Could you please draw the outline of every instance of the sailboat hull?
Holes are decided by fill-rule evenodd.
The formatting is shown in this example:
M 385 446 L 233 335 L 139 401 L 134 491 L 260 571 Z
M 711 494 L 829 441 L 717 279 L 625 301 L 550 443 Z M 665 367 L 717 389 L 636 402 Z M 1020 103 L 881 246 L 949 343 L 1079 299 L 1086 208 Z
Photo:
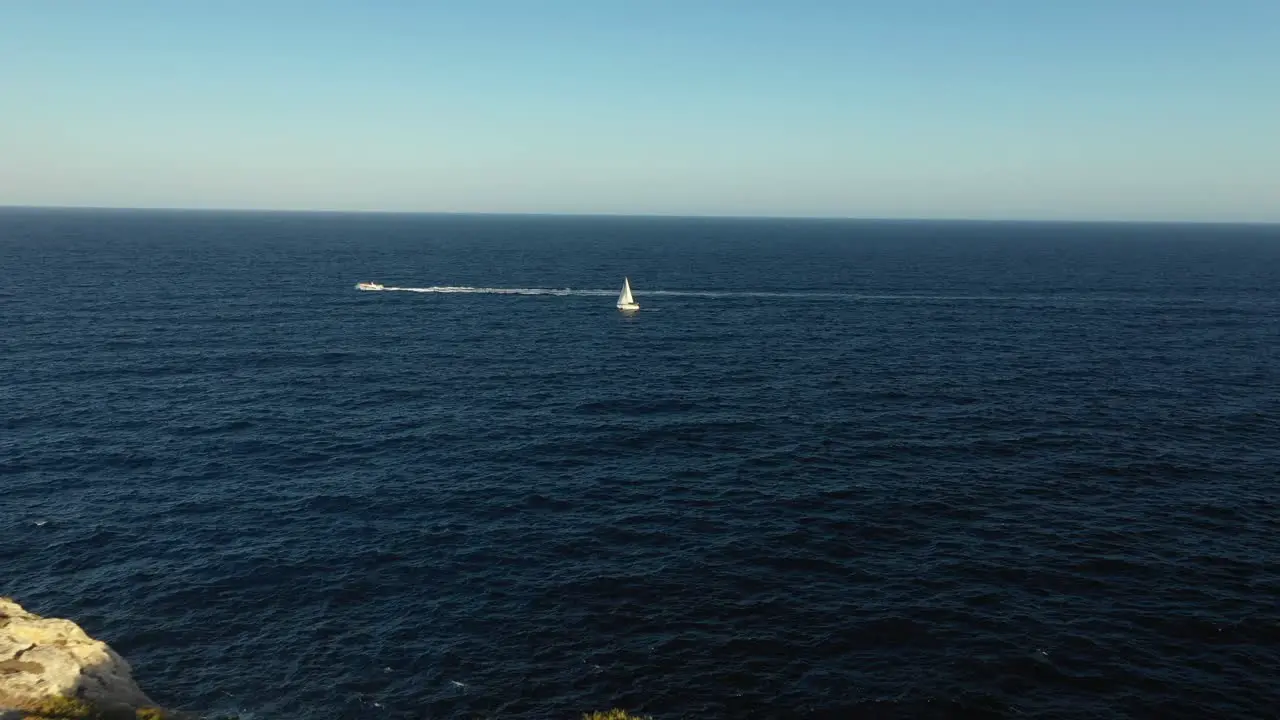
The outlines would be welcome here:
M 623 304 L 625 303 L 618 303 L 617 308 L 621 311 L 636 311 L 640 309 L 639 304 L 635 303 Z

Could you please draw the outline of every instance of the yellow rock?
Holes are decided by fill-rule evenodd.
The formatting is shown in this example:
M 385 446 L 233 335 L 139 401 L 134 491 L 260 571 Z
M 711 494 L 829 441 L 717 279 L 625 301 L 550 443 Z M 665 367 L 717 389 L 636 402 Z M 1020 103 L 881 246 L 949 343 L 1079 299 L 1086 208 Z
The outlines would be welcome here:
M 10 599 L 0 597 L 0 708 L 34 709 L 40 703 L 55 702 L 60 698 L 84 701 L 92 707 L 117 711 L 125 709 L 133 710 L 155 705 L 133 681 L 129 664 L 106 644 L 90 637 L 71 620 L 42 617 L 29 612 Z

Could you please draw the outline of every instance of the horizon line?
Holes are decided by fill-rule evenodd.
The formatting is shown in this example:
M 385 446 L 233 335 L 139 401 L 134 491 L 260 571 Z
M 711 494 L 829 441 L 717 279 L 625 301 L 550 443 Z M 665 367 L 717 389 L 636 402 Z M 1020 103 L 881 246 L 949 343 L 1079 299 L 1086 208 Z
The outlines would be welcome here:
M 234 207 L 61 205 L 16 205 L 0 204 L 0 211 L 14 210 L 204 213 L 248 214 L 385 215 L 535 218 L 583 218 L 702 220 L 767 220 L 857 222 L 1031 224 L 1109 224 L 1271 226 L 1280 225 L 1280 220 L 1212 220 L 1101 218 L 1020 218 L 876 216 L 760 214 L 756 215 L 659 213 L 649 212 L 553 212 L 413 210 L 368 209 L 268 208 Z

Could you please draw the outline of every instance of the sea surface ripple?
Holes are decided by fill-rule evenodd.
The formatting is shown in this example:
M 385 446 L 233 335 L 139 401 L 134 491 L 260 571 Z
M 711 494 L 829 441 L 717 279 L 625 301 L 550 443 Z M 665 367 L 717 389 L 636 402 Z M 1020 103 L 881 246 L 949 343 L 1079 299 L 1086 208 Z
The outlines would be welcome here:
M 1278 717 L 1280 688 L 1280 228 L 1261 226 L 1092 225 L 71 211 L 0 210 L 0 590 L 40 613 L 71 617 L 129 657 L 142 684 L 158 701 L 203 712 L 242 711 L 259 718 L 565 718 L 616 705 L 666 718 L 947 717 L 1118 718 Z M 619 315 L 611 298 L 628 275 L 643 310 Z M 356 292 L 357 280 L 403 288 L 446 292 Z

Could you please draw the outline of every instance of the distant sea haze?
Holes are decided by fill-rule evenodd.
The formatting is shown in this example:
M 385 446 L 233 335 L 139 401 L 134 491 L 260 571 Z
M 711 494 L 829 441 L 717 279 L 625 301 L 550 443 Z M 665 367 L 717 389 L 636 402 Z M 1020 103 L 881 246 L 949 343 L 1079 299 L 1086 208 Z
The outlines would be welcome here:
M 1280 640 L 1280 495 L 1280 226 L 889 222 L 38 210 L 0 209 L 0 430 L 0 590 L 36 613 L 70 617 L 128 657 L 141 685 L 163 705 L 268 718 L 572 718 L 616 706 L 664 718 L 1262 718 L 1276 715 Z M 620 314 L 613 304 L 626 276 L 642 309 Z

